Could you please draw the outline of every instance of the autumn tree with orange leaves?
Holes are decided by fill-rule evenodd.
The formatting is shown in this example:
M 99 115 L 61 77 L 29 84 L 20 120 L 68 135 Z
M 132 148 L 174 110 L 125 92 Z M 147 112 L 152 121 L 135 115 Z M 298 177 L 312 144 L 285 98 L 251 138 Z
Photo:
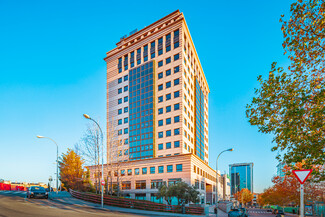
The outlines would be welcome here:
M 266 205 L 278 205 L 283 206 L 294 205 L 299 205 L 300 197 L 300 184 L 297 179 L 292 172 L 292 167 L 288 166 L 284 166 L 284 171 L 286 175 L 282 177 L 277 176 L 272 179 L 274 185 L 266 190 L 261 194 L 259 196 L 257 201 L 261 206 Z M 324 183 L 316 183 L 312 182 L 313 177 L 309 177 L 307 181 L 305 182 L 304 187 L 305 200 L 319 201 L 323 200 L 323 192 L 325 191 L 325 187 Z M 304 163 L 298 163 L 294 165 L 295 168 L 300 169 L 304 168 Z M 314 166 L 313 169 L 315 170 L 319 170 L 319 167 Z
M 250 192 L 247 188 L 243 188 L 243 189 L 240 190 L 242 191 L 237 192 L 234 196 L 236 200 L 240 202 L 242 204 L 246 206 L 247 204 L 248 203 L 252 201 L 254 197 L 253 193 Z
M 246 115 L 251 125 L 257 126 L 260 132 L 274 135 L 273 142 L 277 143 L 271 150 L 276 151 L 280 154 L 276 158 L 288 164 L 305 160 L 304 169 L 310 169 L 314 165 L 325 165 L 325 0 L 299 0 L 292 4 L 289 17 L 282 15 L 280 21 L 282 24 L 282 30 L 284 38 L 283 44 L 284 52 L 289 57 L 290 65 L 286 70 L 276 65 L 275 61 L 272 65 L 268 78 L 264 79 L 260 76 L 257 78 L 260 84 L 259 88 L 255 90 L 255 96 L 250 104 L 246 105 Z M 314 173 L 313 179 L 317 181 L 325 180 L 325 175 L 324 170 L 319 170 Z
M 74 150 L 68 149 L 67 154 L 63 153 L 61 157 L 59 162 L 60 172 L 60 179 L 63 185 L 67 190 L 71 188 L 71 189 L 85 191 L 91 191 L 92 187 L 89 179 L 89 171 L 85 171 L 83 166 L 84 162 L 80 155 L 76 154 Z

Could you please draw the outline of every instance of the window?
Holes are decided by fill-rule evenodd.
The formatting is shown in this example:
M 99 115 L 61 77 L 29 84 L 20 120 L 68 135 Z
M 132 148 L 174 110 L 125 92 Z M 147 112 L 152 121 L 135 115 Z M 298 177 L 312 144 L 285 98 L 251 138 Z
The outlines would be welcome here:
M 163 132 L 159 132 L 158 134 L 158 138 L 163 138 Z
M 182 172 L 182 164 L 176 164 L 176 172 Z
M 155 167 L 150 167 L 150 174 L 155 174 Z
M 171 123 L 171 118 L 167 118 L 166 121 L 166 125 L 172 124 Z
M 139 168 L 135 168 L 134 171 L 135 175 L 139 175 Z
M 131 52 L 130 63 L 131 61 L 131 68 L 134 67 L 134 52 L 135 51 Z
M 127 70 L 128 68 L 128 56 L 127 54 L 124 58 L 124 70 Z
M 174 141 L 174 148 L 176 148 L 180 147 L 180 142 L 178 141 Z
M 166 113 L 171 112 L 171 106 L 167 106 L 166 109 Z
M 124 98 L 124 102 L 128 102 L 128 96 L 125 96 Z
M 174 105 L 174 110 L 179 110 L 180 109 L 179 104 L 179 103 L 175 104 Z
M 159 120 L 158 122 L 158 126 L 163 126 L 163 120 Z
M 128 86 L 124 86 L 124 92 L 128 91 Z
M 195 184 L 194 187 L 195 189 L 199 189 L 199 180 L 195 180 Z
M 205 182 L 203 181 L 201 181 L 201 189 L 204 190 L 205 188 Z
M 166 45 L 166 52 L 169 52 L 171 49 L 171 34 L 170 33 L 166 35 L 166 43 L 165 41 Z
M 124 107 L 124 113 L 128 112 L 128 107 Z
M 171 61 L 171 57 L 170 57 L 166 59 L 166 64 L 169 64 Z
M 179 85 L 179 78 L 178 78 L 174 80 L 174 86 L 177 85 Z
M 163 108 L 159 108 L 158 110 L 158 114 L 163 114 Z
M 166 184 L 162 179 L 159 179 L 155 180 L 151 180 L 151 189 L 159 189 L 159 187 L 163 186 L 161 185 L 166 185 Z
M 121 94 L 122 92 L 122 88 L 119 88 L 118 90 L 118 94 Z
M 174 123 L 178 123 L 180 121 L 180 117 L 179 116 L 175 116 L 174 119 Z
M 124 77 L 124 81 L 128 81 L 128 75 L 125 75 Z
M 128 169 L 128 175 L 132 175 L 132 169 Z
M 161 97 L 158 97 L 158 103 L 163 102 L 163 96 L 159 96 Z
M 175 91 L 177 92 L 174 92 L 174 98 L 180 97 L 179 96 L 179 91 Z
M 125 169 L 121 170 L 120 174 L 122 175 L 120 176 L 125 176 L 125 170 L 123 170 Z
M 175 54 L 177 55 L 174 55 L 174 61 L 178 60 L 179 58 L 179 54 Z
M 141 48 L 140 48 L 138 49 L 137 50 L 137 65 L 141 64 Z
M 163 61 L 162 60 L 158 62 L 158 67 L 164 66 L 163 65 Z
M 166 101 L 171 99 L 171 94 L 166 94 Z
M 169 81 L 170 82 L 166 82 L 166 89 L 171 87 L 171 82 Z
M 122 190 L 126 190 L 131 189 L 131 181 L 123 181 L 122 184 Z
M 178 128 L 176 129 L 174 129 L 174 135 L 179 135 L 180 133 L 180 129 Z
M 175 42 L 174 45 L 174 49 L 179 47 L 179 42 Z
M 166 149 L 171 149 L 171 142 L 167 142 L 166 145 Z
M 136 183 L 136 189 L 146 189 L 146 180 L 137 180 Z
M 124 130 L 124 134 L 128 134 L 128 128 L 125 128 Z
M 128 139 L 125 139 L 124 142 L 124 144 L 128 144 Z
M 173 165 L 167 165 L 167 173 L 173 172 Z
M 155 48 L 156 50 L 155 45 L 155 41 L 153 41 L 152 43 L 151 41 L 151 46 L 150 51 L 151 55 L 151 59 L 155 58 Z
M 161 55 L 163 52 L 163 38 L 162 37 L 158 39 L 158 55 Z
M 125 117 L 124 119 L 124 123 L 128 123 L 128 117 Z
M 163 84 L 159 85 L 158 86 L 158 91 L 164 90 L 163 89 Z
M 170 70 L 166 70 L 166 76 L 172 75 L 171 74 L 171 70 L 169 69 Z
M 118 80 L 118 84 L 122 83 L 122 78 L 119 78 Z
M 122 58 L 119 58 L 118 61 L 118 70 L 120 74 L 122 71 Z
M 143 167 L 145 168 L 142 168 L 142 173 L 143 175 L 147 174 L 147 167 Z
M 118 115 L 122 114 L 122 109 L 118 109 Z
M 148 59 L 148 45 L 145 45 L 144 48 L 143 57 L 145 63 Z
M 163 77 L 163 72 L 159 73 L 158 74 L 158 79 L 164 78 Z
M 171 135 L 171 130 L 167 130 L 166 133 L 166 137 L 170 137 Z
M 180 72 L 179 71 L 179 66 L 178 66 L 174 68 L 174 73 Z
M 122 119 L 119 119 L 118 121 L 118 125 L 121 125 L 122 123 Z
M 119 98 L 118 100 L 118 104 L 121 104 L 122 102 L 122 98 Z
M 158 150 L 163 150 L 163 144 L 161 143 L 162 144 L 158 144 Z
M 124 155 L 128 155 L 128 149 L 125 149 L 124 151 Z M 126 141 L 125 144 L 127 144 Z
M 158 166 L 158 173 L 164 173 L 164 166 Z

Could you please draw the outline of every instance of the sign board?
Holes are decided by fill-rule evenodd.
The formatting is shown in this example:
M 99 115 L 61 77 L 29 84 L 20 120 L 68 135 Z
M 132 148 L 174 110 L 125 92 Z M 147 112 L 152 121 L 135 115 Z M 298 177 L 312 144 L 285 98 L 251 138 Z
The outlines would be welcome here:
M 304 183 L 307 179 L 311 173 L 312 171 L 312 169 L 307 169 L 309 170 L 294 170 L 292 171 L 295 176 L 301 184 L 305 184 Z
M 104 186 L 105 185 L 105 181 L 103 180 L 101 180 L 101 184 Z

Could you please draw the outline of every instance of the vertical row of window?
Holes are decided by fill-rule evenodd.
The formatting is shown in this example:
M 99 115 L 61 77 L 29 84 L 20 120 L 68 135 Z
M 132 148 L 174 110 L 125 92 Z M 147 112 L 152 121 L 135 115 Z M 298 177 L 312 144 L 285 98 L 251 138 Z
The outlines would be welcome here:
M 123 69 L 124 65 L 124 70 L 128 70 L 129 68 L 129 61 L 130 63 L 130 68 L 134 67 L 135 66 L 134 61 L 135 63 L 134 56 L 135 52 L 133 50 L 130 54 L 130 58 L 129 58 L 128 54 L 124 56 L 124 62 L 123 67 L 122 64 L 123 59 L 121 56 L 118 60 L 118 72 L 121 73 Z M 171 33 L 170 33 L 165 36 L 165 51 L 166 53 L 170 51 L 171 49 Z M 154 41 L 150 43 L 150 55 L 151 59 L 155 58 L 156 56 L 156 42 Z M 179 47 L 179 30 L 175 30 L 173 36 L 174 34 L 173 44 L 174 42 L 174 49 L 178 47 Z M 158 47 L 157 45 L 158 56 L 163 54 L 163 37 L 162 37 L 158 39 Z M 149 48 L 149 44 L 148 44 L 143 47 L 143 60 L 144 62 L 148 61 L 149 54 L 148 50 Z M 136 51 L 136 59 L 137 65 L 141 65 L 141 54 L 142 48 L 138 48 Z M 179 58 L 179 54 L 178 53 L 178 58 L 175 54 L 174 58 L 178 59 Z M 171 60 L 167 60 L 165 61 L 169 61 Z

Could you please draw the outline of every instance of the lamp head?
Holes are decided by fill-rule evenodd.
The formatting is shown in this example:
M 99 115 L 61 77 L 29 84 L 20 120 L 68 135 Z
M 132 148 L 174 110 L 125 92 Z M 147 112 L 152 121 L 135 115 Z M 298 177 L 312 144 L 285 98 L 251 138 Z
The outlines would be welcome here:
M 83 115 L 86 119 L 90 119 L 90 116 L 86 114 L 83 114 Z
M 37 135 L 36 137 L 39 138 L 44 138 L 44 136 Z
M 234 151 L 234 148 L 231 148 L 226 151 Z

